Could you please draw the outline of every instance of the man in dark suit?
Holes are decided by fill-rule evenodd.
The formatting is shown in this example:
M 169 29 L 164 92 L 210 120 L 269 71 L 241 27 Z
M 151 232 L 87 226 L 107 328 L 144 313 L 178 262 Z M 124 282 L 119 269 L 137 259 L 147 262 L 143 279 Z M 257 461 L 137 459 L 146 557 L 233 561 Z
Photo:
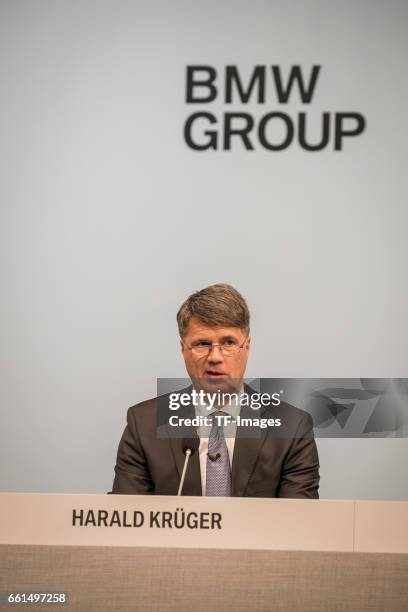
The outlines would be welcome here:
M 260 497 L 318 498 L 319 472 L 319 459 L 313 433 L 313 422 L 308 413 L 282 402 L 261 407 L 255 414 L 251 404 L 242 400 L 254 397 L 255 391 L 242 383 L 250 350 L 249 313 L 245 299 L 232 287 L 223 283 L 206 288 L 190 296 L 181 307 L 177 316 L 182 352 L 193 389 L 202 394 L 198 403 L 190 402 L 177 410 L 177 422 L 207 414 L 211 425 L 194 429 L 198 450 L 191 458 L 183 488 L 183 495 L 212 495 Z M 176 495 L 185 458 L 183 450 L 183 436 L 174 434 L 167 418 L 163 423 L 163 414 L 168 415 L 169 395 L 140 403 L 128 409 L 126 427 L 119 444 L 112 494 L 135 494 Z M 206 405 L 205 398 L 218 393 L 236 397 L 235 407 L 232 401 Z M 257 427 L 236 425 L 239 418 L 250 424 L 254 417 L 280 426 Z M 228 428 L 224 428 L 216 415 L 229 420 Z

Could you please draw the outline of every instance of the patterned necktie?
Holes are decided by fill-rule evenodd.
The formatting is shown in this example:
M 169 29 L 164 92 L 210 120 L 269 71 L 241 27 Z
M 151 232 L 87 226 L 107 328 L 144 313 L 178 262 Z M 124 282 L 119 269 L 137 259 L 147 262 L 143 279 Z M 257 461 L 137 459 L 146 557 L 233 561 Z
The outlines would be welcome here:
M 231 469 L 228 451 L 223 430 L 223 419 L 216 419 L 212 414 L 212 426 L 209 437 L 206 476 L 206 496 L 232 496 L 232 486 Z M 227 414 L 217 410 L 217 414 L 224 418 Z

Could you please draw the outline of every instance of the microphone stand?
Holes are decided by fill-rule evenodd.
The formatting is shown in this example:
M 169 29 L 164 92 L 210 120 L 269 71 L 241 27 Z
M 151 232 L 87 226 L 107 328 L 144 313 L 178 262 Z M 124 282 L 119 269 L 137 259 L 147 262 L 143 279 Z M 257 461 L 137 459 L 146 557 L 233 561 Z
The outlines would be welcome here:
M 183 486 L 186 474 L 188 462 L 190 457 L 192 454 L 191 448 L 187 448 L 185 452 L 185 460 L 182 473 L 178 491 L 177 496 L 181 496 Z

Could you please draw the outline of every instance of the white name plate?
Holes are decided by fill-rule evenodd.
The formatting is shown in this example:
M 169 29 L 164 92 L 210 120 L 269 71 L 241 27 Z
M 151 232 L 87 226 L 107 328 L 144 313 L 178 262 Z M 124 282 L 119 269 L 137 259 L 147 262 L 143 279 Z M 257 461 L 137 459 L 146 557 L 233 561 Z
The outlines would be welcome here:
M 164 547 L 316 551 L 353 551 L 354 501 L 192 497 L 68 494 L 0 493 L 0 544 Z

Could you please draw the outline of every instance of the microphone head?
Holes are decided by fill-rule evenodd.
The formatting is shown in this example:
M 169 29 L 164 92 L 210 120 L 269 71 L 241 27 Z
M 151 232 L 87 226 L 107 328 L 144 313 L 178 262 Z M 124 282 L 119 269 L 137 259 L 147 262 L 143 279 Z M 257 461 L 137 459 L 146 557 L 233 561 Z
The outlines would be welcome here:
M 213 455 L 208 452 L 207 455 L 209 459 L 213 462 L 217 461 L 221 456 L 222 455 L 218 452 L 214 455 Z
M 198 437 L 192 437 L 190 438 L 184 438 L 182 441 L 182 450 L 185 455 L 187 450 L 190 450 L 191 454 L 192 457 L 197 450 L 198 450 L 200 441 Z

